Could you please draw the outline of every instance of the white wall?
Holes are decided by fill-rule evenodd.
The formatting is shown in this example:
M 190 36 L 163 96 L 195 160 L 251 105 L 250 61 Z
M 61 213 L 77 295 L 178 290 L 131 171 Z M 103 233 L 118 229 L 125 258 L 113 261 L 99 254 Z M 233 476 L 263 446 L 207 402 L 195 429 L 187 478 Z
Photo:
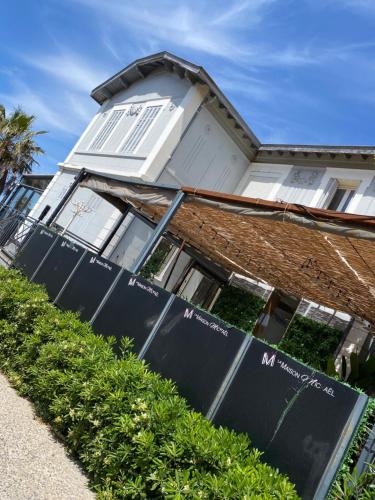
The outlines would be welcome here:
M 82 213 L 82 215 L 75 218 L 71 225 L 69 225 L 69 231 L 79 236 L 86 241 L 100 248 L 100 247 L 109 231 L 102 231 L 107 227 L 110 220 L 114 221 L 119 214 L 119 212 L 116 208 L 101 197 L 89 189 L 78 187 L 66 204 L 64 209 L 57 218 L 55 222 L 62 227 L 66 227 L 71 220 L 76 203 L 82 203 L 85 208 L 89 209 L 89 213 Z
M 69 166 L 85 167 L 106 172 L 130 176 L 139 175 L 146 159 L 153 149 L 163 131 L 179 108 L 190 89 L 191 85 L 187 80 L 179 78 L 176 74 L 167 72 L 155 72 L 146 78 L 135 83 L 127 89 L 117 94 L 104 103 L 65 161 Z M 134 154 L 130 153 L 125 154 L 119 151 L 123 140 L 147 105 L 163 105 L 162 109 L 157 116 L 153 125 L 148 131 L 139 147 Z M 124 109 L 125 112 L 117 126 L 100 151 L 93 150 L 91 144 L 113 109 Z
M 58 171 L 55 175 L 33 209 L 30 213 L 31 217 L 37 218 L 46 206 L 49 205 L 51 208 L 46 216 L 45 220 L 50 216 L 69 188 L 74 181 L 74 178 L 77 172 L 69 171 Z
M 157 72 L 133 85 L 104 103 L 76 144 L 61 167 L 61 171 L 54 178 L 45 194 L 45 200 L 51 207 L 51 213 L 74 180 L 74 176 L 84 167 L 99 172 L 127 177 L 146 175 L 150 180 L 154 180 L 166 162 L 207 93 L 207 89 L 197 85 L 192 86 L 187 80 L 179 78 L 176 74 L 167 72 Z M 119 212 L 101 198 L 90 191 L 78 187 L 77 191 L 59 216 L 57 223 L 65 227 L 71 218 L 72 202 L 81 201 L 93 208 L 92 212 L 75 219 L 69 230 L 97 246 L 101 245 L 119 216 Z M 116 152 L 128 132 L 141 114 L 140 109 L 150 104 L 163 106 L 135 153 L 126 155 Z M 125 107 L 125 112 L 100 152 L 90 150 L 90 146 L 104 122 L 112 111 L 114 106 Z M 139 229 L 139 237 L 147 238 L 148 231 Z M 40 207 L 31 214 L 36 217 L 45 204 L 39 203 Z M 142 247 L 136 236 L 133 240 L 136 247 Z
M 238 192 L 244 196 L 269 200 L 303 204 L 314 207 L 321 207 L 325 192 L 331 179 L 337 179 L 358 182 L 358 187 L 355 195 L 347 208 L 347 212 L 354 213 L 375 215 L 375 179 L 374 172 L 370 170 L 338 168 L 328 167 L 322 162 L 322 166 L 314 167 L 304 167 L 296 165 L 282 165 L 258 163 L 254 162 L 249 167 L 238 187 Z
M 239 182 L 245 173 L 249 163 L 248 159 L 208 110 L 202 107 L 196 115 L 158 180 L 163 183 L 204 188 L 215 191 L 234 192 Z
M 241 195 L 252 198 L 258 198 L 268 200 L 275 200 L 276 193 L 280 188 L 283 182 L 286 178 L 292 166 L 288 165 L 266 164 L 253 162 L 249 166 L 239 183 L 236 192 Z

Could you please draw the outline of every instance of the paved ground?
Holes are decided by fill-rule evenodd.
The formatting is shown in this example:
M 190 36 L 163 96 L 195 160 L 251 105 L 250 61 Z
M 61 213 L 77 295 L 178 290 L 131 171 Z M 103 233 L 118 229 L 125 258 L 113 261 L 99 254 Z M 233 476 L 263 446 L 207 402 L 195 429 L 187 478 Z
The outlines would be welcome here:
M 40 421 L 35 415 L 31 403 L 17 395 L 16 391 L 11 387 L 7 379 L 0 372 L 0 500 L 95 500 L 95 495 L 87 488 L 87 480 L 79 468 L 67 455 L 62 444 L 55 440 L 47 426 Z

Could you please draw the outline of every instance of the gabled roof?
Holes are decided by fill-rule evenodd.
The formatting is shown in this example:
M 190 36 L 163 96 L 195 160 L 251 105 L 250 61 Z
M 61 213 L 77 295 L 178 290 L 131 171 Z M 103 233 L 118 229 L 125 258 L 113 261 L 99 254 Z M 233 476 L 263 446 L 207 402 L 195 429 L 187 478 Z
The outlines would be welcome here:
M 237 111 L 225 96 L 203 67 L 194 64 L 170 53 L 165 51 L 142 58 L 138 59 L 123 69 L 94 89 L 91 93 L 91 97 L 100 104 L 117 93 L 129 87 L 137 81 L 144 78 L 157 69 L 164 69 L 171 72 L 175 72 L 179 77 L 187 79 L 193 83 L 199 83 L 207 85 L 210 91 L 211 97 L 215 97 L 218 101 L 219 106 L 226 109 L 228 118 L 235 119 L 236 127 L 242 129 L 244 134 L 253 142 L 255 148 L 259 147 L 260 143 L 258 139 Z
M 345 145 L 341 146 L 337 145 L 333 146 L 329 145 L 304 145 L 282 144 L 262 144 L 259 149 L 262 151 L 279 151 L 294 152 L 317 153 L 344 154 L 351 155 L 355 154 L 366 155 L 375 155 L 375 146 L 349 146 Z
M 341 146 L 319 145 L 267 144 L 262 144 L 250 128 L 203 67 L 194 64 L 166 51 L 164 51 L 142 58 L 138 59 L 95 88 L 91 93 L 91 97 L 100 105 L 117 93 L 129 87 L 136 82 L 146 77 L 152 72 L 158 69 L 174 72 L 180 77 L 188 79 L 193 84 L 197 82 L 208 86 L 211 98 L 216 98 L 219 106 L 225 109 L 228 118 L 234 120 L 236 129 L 242 129 L 243 135 L 251 141 L 251 147 L 261 155 L 273 155 L 273 161 L 284 163 L 281 158 L 284 153 L 289 156 L 302 155 L 306 157 L 315 157 L 319 160 L 323 154 L 326 159 L 341 158 L 343 164 L 351 158 L 357 159 L 359 163 L 366 162 L 365 166 L 357 165 L 356 168 L 373 168 L 373 158 L 375 154 L 375 146 Z M 350 162 L 348 165 L 339 165 L 354 168 Z M 260 157 L 257 161 L 262 161 Z

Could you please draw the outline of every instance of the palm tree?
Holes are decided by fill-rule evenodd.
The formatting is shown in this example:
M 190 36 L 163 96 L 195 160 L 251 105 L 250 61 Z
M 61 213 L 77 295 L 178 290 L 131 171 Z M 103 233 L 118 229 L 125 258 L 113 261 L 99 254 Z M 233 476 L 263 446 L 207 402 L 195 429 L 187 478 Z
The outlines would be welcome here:
M 44 153 L 43 149 L 36 144 L 35 137 L 45 133 L 44 131 L 35 131 L 31 130 L 35 117 L 32 115 L 27 115 L 21 108 L 17 108 L 11 113 L 7 115 L 4 106 L 0 105 L 0 195 L 12 185 L 17 178 L 22 175 L 27 173 L 31 173 L 33 165 L 38 163 L 35 158 L 36 155 Z

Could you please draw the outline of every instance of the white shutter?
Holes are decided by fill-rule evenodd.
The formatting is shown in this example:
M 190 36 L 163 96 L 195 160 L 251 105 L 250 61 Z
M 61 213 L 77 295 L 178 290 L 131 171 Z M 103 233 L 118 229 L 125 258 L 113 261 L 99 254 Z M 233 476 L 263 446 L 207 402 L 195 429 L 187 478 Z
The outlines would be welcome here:
M 114 110 L 96 137 L 91 146 L 90 149 L 96 150 L 100 150 L 113 131 L 116 126 L 123 115 L 125 111 L 124 109 L 120 110 Z
M 338 182 L 335 178 L 331 178 L 324 189 L 324 191 L 317 204 L 318 209 L 319 208 L 326 208 L 332 200 L 333 197 L 338 187 Z
M 129 135 L 121 149 L 121 152 L 134 152 L 144 136 L 151 126 L 158 114 L 162 107 L 162 105 L 158 105 L 154 106 L 148 106 L 144 111 Z

